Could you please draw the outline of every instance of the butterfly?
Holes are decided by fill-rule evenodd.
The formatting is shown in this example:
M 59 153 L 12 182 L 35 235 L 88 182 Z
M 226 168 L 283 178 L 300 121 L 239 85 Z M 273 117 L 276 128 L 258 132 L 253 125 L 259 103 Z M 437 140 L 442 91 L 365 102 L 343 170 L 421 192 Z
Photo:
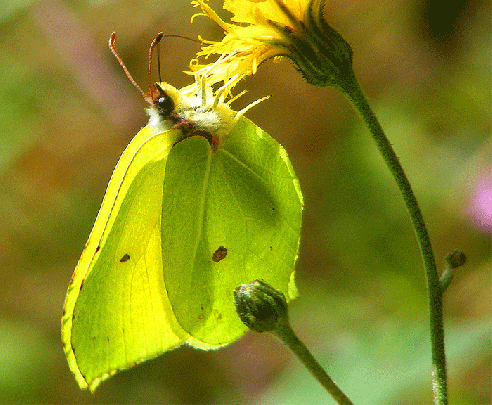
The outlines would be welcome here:
M 116 373 L 184 344 L 206 350 L 215 349 L 234 342 L 248 330 L 236 314 L 233 302 L 233 291 L 238 286 L 256 279 L 264 280 L 293 300 L 297 294 L 294 279 L 294 269 L 298 251 L 303 201 L 298 179 L 283 147 L 243 115 L 245 111 L 235 112 L 225 100 L 237 77 L 215 90 L 206 84 L 207 71 L 197 73 L 193 84 L 180 89 L 161 81 L 151 84 L 150 77 L 153 49 L 163 37 L 160 33 L 152 43 L 149 52 L 149 91 L 144 93 L 133 80 L 115 49 L 115 33 L 110 38 L 110 47 L 130 80 L 140 91 L 148 104 L 149 122 L 134 137 L 121 155 L 110 180 L 99 213 L 68 287 L 62 319 L 62 339 L 69 366 L 81 388 L 93 390 L 104 380 Z

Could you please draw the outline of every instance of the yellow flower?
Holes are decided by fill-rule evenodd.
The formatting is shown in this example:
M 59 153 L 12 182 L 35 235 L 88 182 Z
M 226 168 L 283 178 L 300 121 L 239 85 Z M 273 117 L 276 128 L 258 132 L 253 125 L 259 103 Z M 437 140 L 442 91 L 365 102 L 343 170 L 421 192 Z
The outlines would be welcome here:
M 205 45 L 197 55 L 207 57 L 213 54 L 226 55 L 220 63 L 216 63 L 208 78 L 213 83 L 226 82 L 233 77 L 242 77 L 256 73 L 257 67 L 265 61 L 272 58 L 285 57 L 292 59 L 296 67 L 308 82 L 317 86 L 333 86 L 343 90 L 342 82 L 346 76 L 352 76 L 352 51 L 347 42 L 332 28 L 325 21 L 323 15 L 324 0 L 224 0 L 224 8 L 233 14 L 230 23 L 224 22 L 208 5 L 206 0 L 192 0 L 192 6 L 201 8 L 202 13 L 192 16 L 205 15 L 215 22 L 225 31 L 225 37 L 219 42 L 201 40 Z M 190 65 L 193 71 L 204 69 L 211 65 L 200 64 L 196 58 Z

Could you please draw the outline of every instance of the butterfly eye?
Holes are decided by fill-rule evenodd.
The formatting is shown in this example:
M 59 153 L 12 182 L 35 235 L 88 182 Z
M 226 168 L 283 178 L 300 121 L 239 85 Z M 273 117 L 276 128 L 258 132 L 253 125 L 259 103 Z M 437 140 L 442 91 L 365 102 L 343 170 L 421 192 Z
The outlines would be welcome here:
M 160 95 L 160 97 L 156 100 L 155 104 L 159 111 L 160 115 L 167 117 L 168 116 L 172 113 L 175 107 L 173 100 L 165 93 L 163 91 Z

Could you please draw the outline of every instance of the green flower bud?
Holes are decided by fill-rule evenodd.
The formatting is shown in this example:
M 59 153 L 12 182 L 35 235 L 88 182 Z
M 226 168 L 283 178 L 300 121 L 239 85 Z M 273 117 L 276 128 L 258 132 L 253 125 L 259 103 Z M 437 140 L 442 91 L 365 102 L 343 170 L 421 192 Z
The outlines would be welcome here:
M 455 250 L 447 255 L 445 259 L 449 266 L 454 269 L 464 265 L 467 259 L 466 256 L 463 251 L 459 249 L 455 249 Z
M 255 280 L 248 284 L 241 284 L 234 292 L 234 301 L 236 310 L 242 322 L 252 330 L 259 333 L 267 331 L 272 331 L 276 329 L 279 322 L 287 320 L 287 302 L 285 296 L 268 284 L 260 280 Z

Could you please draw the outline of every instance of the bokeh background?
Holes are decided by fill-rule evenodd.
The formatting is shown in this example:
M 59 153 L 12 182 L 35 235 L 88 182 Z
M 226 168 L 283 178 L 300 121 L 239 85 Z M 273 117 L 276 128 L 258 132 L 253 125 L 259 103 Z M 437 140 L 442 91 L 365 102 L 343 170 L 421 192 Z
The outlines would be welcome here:
M 185 403 L 324 404 L 333 402 L 290 353 L 271 336 L 248 334 L 235 344 L 217 352 L 203 352 L 183 347 L 111 378 L 93 394 L 79 390 L 67 366 L 60 340 L 60 320 L 65 291 L 96 215 L 113 168 L 123 148 L 146 122 L 143 99 L 128 81 L 106 45 L 111 31 L 117 31 L 119 52 L 139 84 L 147 85 L 147 48 L 157 32 L 220 40 L 221 30 L 203 17 L 189 23 L 194 11 L 187 0 L 44 0 L 1 1 L 0 19 L 0 403 Z M 340 386 L 356 404 L 423 404 L 431 402 L 430 372 L 431 368 L 426 284 L 418 249 L 402 200 L 368 133 L 346 99 L 332 89 L 313 88 L 304 82 L 287 59 L 277 63 L 267 62 L 241 86 L 249 92 L 234 104 L 236 110 L 269 93 L 273 97 L 248 112 L 248 116 L 285 146 L 299 177 L 305 198 L 304 223 L 297 276 L 300 297 L 290 308 L 293 327 Z M 470 261 L 458 272 L 445 297 L 445 320 L 451 404 L 491 404 L 491 308 L 492 156 L 490 96 L 491 51 L 490 1 L 470 0 L 359 1 L 327 0 L 326 18 L 353 45 L 355 70 L 412 183 L 426 219 L 441 270 L 445 254 L 458 247 L 465 251 Z M 183 72 L 199 46 L 191 41 L 168 38 L 161 50 L 163 79 L 178 87 L 191 83 Z M 220 1 L 210 3 L 220 10 Z

